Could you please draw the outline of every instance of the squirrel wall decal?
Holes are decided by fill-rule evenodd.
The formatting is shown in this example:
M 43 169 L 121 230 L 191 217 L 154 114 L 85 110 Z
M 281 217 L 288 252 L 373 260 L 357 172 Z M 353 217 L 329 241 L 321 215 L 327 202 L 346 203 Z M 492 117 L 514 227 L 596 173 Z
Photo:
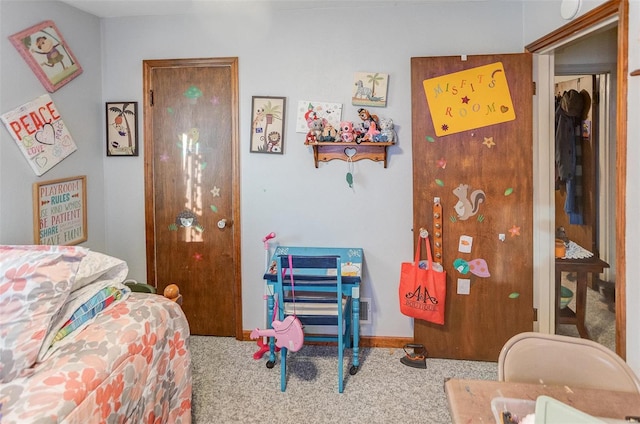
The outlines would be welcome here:
M 458 197 L 458 201 L 455 205 L 454 208 L 460 220 L 465 220 L 477 214 L 480 205 L 486 198 L 484 191 L 479 189 L 475 190 L 469 195 L 469 186 L 466 184 L 461 184 L 452 191 Z

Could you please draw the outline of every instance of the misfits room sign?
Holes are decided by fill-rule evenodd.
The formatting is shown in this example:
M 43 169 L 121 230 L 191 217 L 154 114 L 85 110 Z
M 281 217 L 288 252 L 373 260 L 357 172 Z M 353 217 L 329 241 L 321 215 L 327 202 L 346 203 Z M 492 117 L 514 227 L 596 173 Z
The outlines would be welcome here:
M 515 114 L 503 65 L 500 61 L 492 64 L 461 71 L 425 80 L 423 84 L 436 135 L 442 136 L 505 122 L 515 120 Z

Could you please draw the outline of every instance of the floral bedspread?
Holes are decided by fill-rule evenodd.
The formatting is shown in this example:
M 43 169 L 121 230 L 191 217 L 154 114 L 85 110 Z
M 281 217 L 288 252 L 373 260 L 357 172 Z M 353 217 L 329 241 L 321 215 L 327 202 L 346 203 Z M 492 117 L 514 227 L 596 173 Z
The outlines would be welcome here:
M 36 364 L 34 374 L 0 385 L 0 420 L 1 424 L 94 423 L 191 423 L 191 358 L 188 348 L 189 326 L 180 306 L 158 295 L 132 293 L 129 297 L 104 311 L 90 325 L 68 336 L 68 340 L 43 362 Z

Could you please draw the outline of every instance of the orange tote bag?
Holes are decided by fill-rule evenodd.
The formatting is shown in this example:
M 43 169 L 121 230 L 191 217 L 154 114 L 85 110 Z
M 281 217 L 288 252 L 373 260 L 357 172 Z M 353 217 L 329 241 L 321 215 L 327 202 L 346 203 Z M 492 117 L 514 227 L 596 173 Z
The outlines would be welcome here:
M 428 238 L 419 237 L 416 249 L 414 262 L 402 262 L 399 290 L 400 311 L 405 315 L 437 324 L 444 324 L 446 291 L 446 272 L 435 270 Z M 420 262 L 420 250 L 423 239 L 426 245 L 427 261 Z M 435 266 L 441 269 L 439 263 Z

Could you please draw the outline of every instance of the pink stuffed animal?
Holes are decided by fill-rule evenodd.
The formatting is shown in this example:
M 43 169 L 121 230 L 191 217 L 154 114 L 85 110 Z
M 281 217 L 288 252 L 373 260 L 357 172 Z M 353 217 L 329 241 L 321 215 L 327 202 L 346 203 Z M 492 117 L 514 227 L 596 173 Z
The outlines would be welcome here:
M 370 142 L 375 140 L 376 136 L 380 134 L 380 130 L 377 130 L 375 121 L 371 121 L 367 132 L 364 137 L 363 141 L 368 141 Z
M 349 121 L 342 121 L 340 124 L 340 130 L 341 140 L 344 142 L 353 142 L 354 138 L 353 123 Z

